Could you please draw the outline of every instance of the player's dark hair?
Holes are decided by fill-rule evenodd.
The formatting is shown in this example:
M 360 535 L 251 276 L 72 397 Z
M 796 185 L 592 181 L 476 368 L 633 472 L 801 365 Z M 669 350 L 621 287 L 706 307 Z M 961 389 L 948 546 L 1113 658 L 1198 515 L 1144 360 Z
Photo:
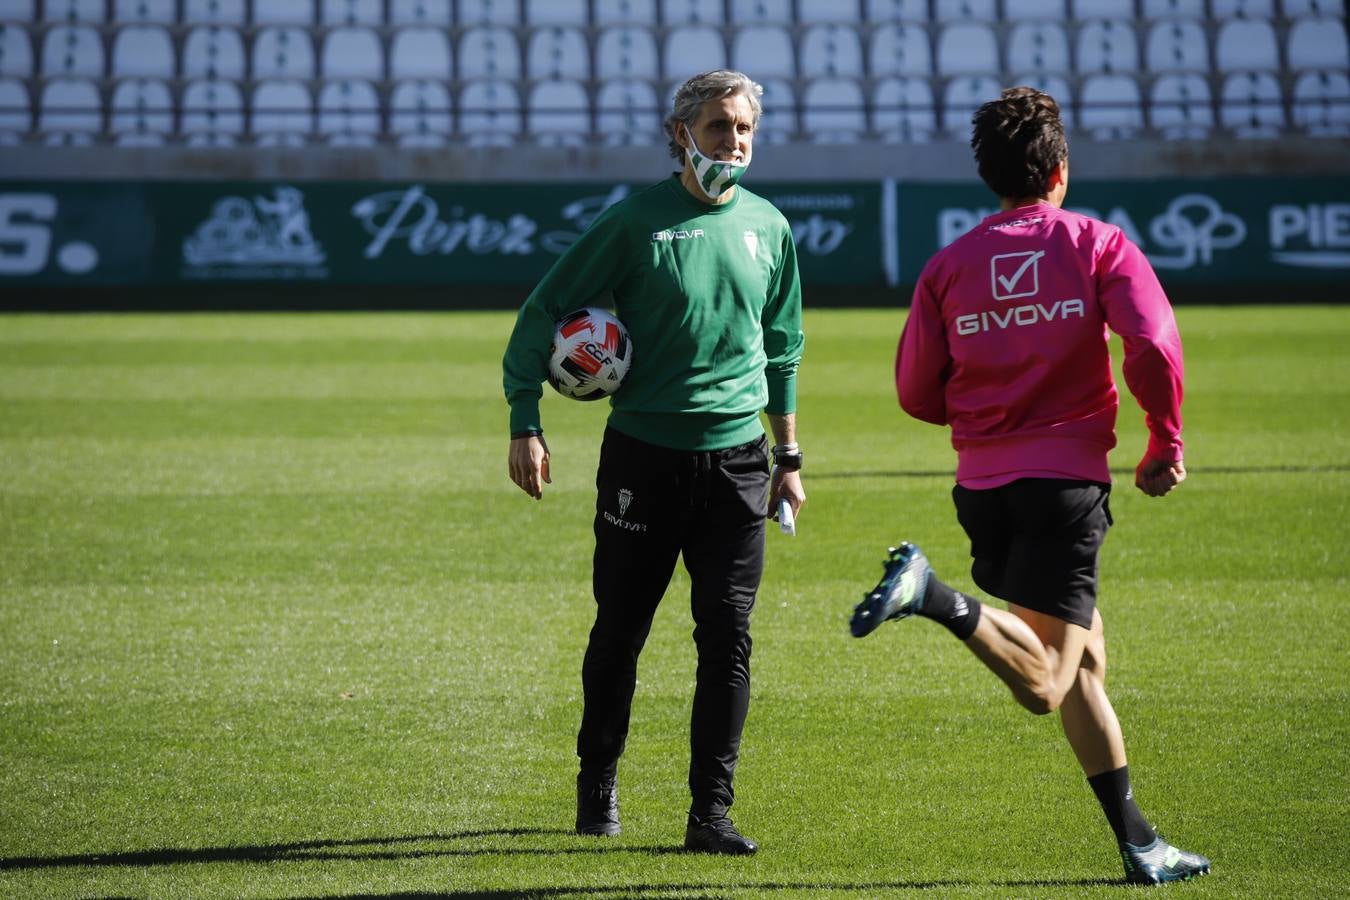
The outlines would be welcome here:
M 1048 193 L 1050 176 L 1067 157 L 1067 145 L 1058 104 L 1050 95 L 1030 87 L 1021 86 L 1003 90 L 1000 99 L 985 103 L 974 113 L 971 142 L 981 178 L 1001 198 L 1041 197 Z

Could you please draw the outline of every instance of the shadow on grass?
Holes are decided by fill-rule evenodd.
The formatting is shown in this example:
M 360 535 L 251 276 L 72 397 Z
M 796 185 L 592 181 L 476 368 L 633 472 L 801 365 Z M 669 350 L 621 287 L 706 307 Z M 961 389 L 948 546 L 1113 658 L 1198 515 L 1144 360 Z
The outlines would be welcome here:
M 959 888 L 1016 888 L 1033 889 L 1130 886 L 1121 880 L 1095 879 L 993 880 L 985 881 L 951 879 L 947 880 L 840 883 L 832 882 L 749 882 L 732 885 L 690 884 L 645 884 L 614 886 L 570 887 L 566 886 L 488 890 L 464 890 L 441 892 L 410 892 L 377 894 L 324 895 L 339 900 L 551 900 L 574 897 L 590 900 L 622 900 L 628 898 L 655 900 L 662 897 L 679 895 L 680 900 L 728 900 L 743 892 L 803 891 L 814 892 L 849 892 L 866 894 L 881 891 L 936 891 Z M 316 898 L 292 898 L 292 900 L 320 900 Z
M 499 828 L 419 835 L 305 841 L 279 844 L 192 848 L 161 848 L 120 852 L 0 858 L 0 870 L 32 870 L 86 867 L 146 867 L 178 864 L 236 862 L 261 863 L 319 860 L 388 860 L 445 857 L 578 854 L 604 852 L 626 852 L 648 854 L 683 853 L 682 847 L 603 845 L 598 842 L 585 846 L 408 847 L 409 844 L 426 844 L 495 837 L 520 837 L 574 834 L 569 829 Z

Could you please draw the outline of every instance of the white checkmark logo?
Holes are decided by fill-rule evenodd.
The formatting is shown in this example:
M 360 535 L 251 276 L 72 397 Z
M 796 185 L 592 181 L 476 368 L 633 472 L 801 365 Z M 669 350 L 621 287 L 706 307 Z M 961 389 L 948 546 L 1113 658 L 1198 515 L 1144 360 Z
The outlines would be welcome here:
M 1027 270 L 1035 265 L 1039 259 L 1045 255 L 1045 251 L 1035 251 L 1026 253 L 1006 254 L 996 256 L 991 259 L 991 269 L 995 282 L 994 294 L 996 299 L 1009 299 L 1014 297 L 1025 296 L 1036 293 L 1039 288 L 1034 278 L 1031 290 L 1018 293 L 1014 293 L 1015 288 L 1022 279 Z M 1023 261 L 1009 277 L 997 273 L 998 260 L 1010 259 L 1019 258 Z

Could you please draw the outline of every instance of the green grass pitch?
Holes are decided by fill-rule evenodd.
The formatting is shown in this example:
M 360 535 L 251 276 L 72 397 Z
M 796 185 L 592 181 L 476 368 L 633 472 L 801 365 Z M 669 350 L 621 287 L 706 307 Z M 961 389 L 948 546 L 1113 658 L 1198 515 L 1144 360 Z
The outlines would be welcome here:
M 1111 836 L 1053 718 L 1028 716 L 945 630 L 919 619 L 888 626 L 862 642 L 846 636 L 848 610 L 875 581 L 887 543 L 918 539 L 946 580 L 969 588 L 967 549 L 949 504 L 953 458 L 944 431 L 907 420 L 894 403 L 890 367 L 903 311 L 809 311 L 799 413 L 808 499 L 795 540 L 772 531 L 755 624 L 753 700 L 737 782 L 736 822 L 763 846 L 752 860 L 680 854 L 694 657 L 685 575 L 677 573 L 642 659 L 630 743 L 620 771 L 625 834 L 609 842 L 571 835 L 580 660 L 588 628 L 593 475 L 605 406 L 545 398 L 554 483 L 536 504 L 509 483 L 499 360 L 513 318 L 505 314 L 0 317 L 0 896 L 410 896 L 564 898 L 1123 896 Z M 1343 895 L 1350 883 L 1350 308 L 1274 306 L 1178 309 L 1187 351 L 1187 484 L 1163 501 L 1138 495 L 1129 476 L 1143 446 L 1142 415 L 1127 396 L 1122 406 L 1114 529 L 1103 552 L 1101 601 L 1111 649 L 1109 688 L 1124 726 L 1140 806 L 1171 840 L 1213 858 L 1211 877 L 1165 890 L 1169 897 Z

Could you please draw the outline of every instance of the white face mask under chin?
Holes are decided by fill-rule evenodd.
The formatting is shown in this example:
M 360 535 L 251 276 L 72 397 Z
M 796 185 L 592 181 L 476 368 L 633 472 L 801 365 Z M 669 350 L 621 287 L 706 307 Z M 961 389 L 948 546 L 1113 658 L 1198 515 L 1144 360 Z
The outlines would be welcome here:
M 735 186 L 743 176 L 749 165 L 749 161 L 739 162 L 712 159 L 699 150 L 687 125 L 684 129 L 690 145 L 685 148 L 688 162 L 694 174 L 694 179 L 702 193 L 710 200 L 715 201 L 730 188 Z

